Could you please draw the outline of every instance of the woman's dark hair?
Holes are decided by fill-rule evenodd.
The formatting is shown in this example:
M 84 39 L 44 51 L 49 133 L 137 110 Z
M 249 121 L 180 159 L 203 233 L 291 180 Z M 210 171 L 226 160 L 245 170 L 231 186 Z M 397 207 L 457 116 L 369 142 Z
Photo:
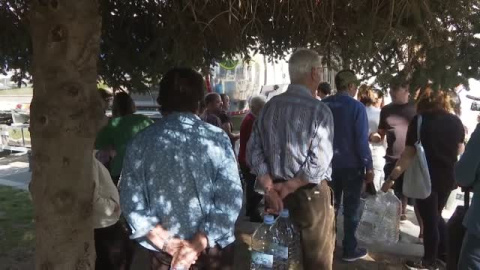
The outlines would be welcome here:
M 113 117 L 120 117 L 128 115 L 135 113 L 136 110 L 135 105 L 133 100 L 129 94 L 124 92 L 120 92 L 116 94 L 115 94 L 112 107 L 112 113 Z
M 160 83 L 159 95 L 157 101 L 160 106 L 160 109 L 163 114 L 174 112 L 189 112 L 196 113 L 199 109 L 200 103 L 204 97 L 206 89 L 205 82 L 201 74 L 190 68 L 174 68 L 167 72 L 163 77 Z

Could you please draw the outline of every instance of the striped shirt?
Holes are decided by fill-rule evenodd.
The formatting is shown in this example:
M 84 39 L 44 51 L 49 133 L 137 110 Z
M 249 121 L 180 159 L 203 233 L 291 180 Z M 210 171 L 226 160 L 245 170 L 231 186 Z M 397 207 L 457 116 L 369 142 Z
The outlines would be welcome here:
M 331 169 L 331 163 L 333 155 L 333 145 L 334 127 L 332 114 L 328 106 L 313 97 L 310 90 L 300 85 L 290 85 L 286 92 L 271 99 L 265 106 L 257 120 L 247 147 L 247 158 L 253 173 L 259 176 L 270 174 L 273 179 L 282 179 L 289 180 L 293 178 L 299 178 L 305 181 L 318 184 L 325 179 L 330 179 Z

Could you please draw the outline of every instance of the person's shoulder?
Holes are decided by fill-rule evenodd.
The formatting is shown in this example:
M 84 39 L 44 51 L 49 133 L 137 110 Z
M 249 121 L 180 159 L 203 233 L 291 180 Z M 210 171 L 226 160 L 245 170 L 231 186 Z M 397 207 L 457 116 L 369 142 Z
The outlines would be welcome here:
M 129 142 L 127 146 L 127 154 L 134 155 L 141 155 L 143 154 L 143 150 L 141 149 L 145 149 L 146 144 L 147 145 L 156 138 L 155 133 L 156 125 L 150 125 L 150 126 L 143 129 L 136 134 Z
M 222 123 L 230 122 L 230 118 L 229 114 L 225 111 L 221 111 L 223 112 L 220 112 L 218 116 Z
M 382 107 L 381 111 L 385 111 L 384 112 L 392 110 L 395 106 L 395 105 L 394 103 L 390 103 L 388 104 L 383 107 Z
M 408 102 L 406 105 L 407 108 L 413 110 L 417 111 L 416 110 L 416 106 L 414 102 Z
M 326 98 L 322 100 L 314 99 L 312 100 L 312 104 L 313 104 L 318 108 L 323 111 L 325 110 L 330 111 L 330 108 L 328 104 L 329 104 L 327 100 L 329 98 Z
M 332 101 L 333 97 L 333 95 L 329 95 L 331 96 L 328 96 L 324 98 L 319 102 L 323 103 L 328 103 Z
M 148 122 L 152 122 L 154 121 L 150 118 L 142 114 L 133 114 L 132 113 L 131 118 L 136 120 L 140 122 L 144 121 Z
M 347 106 L 349 106 L 352 108 L 359 110 L 366 111 L 366 109 L 365 105 L 353 97 L 352 97 L 348 95 L 344 95 L 342 96 L 341 97 L 340 102 Z
M 137 133 L 136 134 L 132 140 L 133 141 L 137 140 L 138 141 L 146 141 L 150 139 L 151 138 L 155 138 L 155 134 L 157 131 L 160 125 L 158 123 L 156 124 L 154 123 L 142 129 Z
M 205 122 L 203 121 L 199 121 L 196 129 L 197 131 L 197 135 L 208 141 L 216 142 L 218 143 L 222 143 L 225 145 L 231 146 L 230 140 L 228 136 L 224 130 L 219 127 L 213 125 Z
M 242 123 L 247 123 L 254 122 L 255 118 L 252 113 L 248 113 L 244 118 L 242 121 Z
M 111 117 L 108 121 L 107 126 L 110 127 L 115 127 L 122 121 L 122 117 Z
M 463 122 L 461 120 L 457 115 L 450 113 L 445 113 L 445 115 L 443 116 L 446 120 L 450 122 L 458 125 L 462 125 L 463 127 Z
M 195 124 L 198 128 L 198 131 L 203 132 L 215 134 L 220 133 L 224 133 L 223 129 L 207 122 L 203 121 L 200 119 L 196 119 L 192 121 L 194 121 L 194 126 Z M 213 114 L 211 114 L 207 117 L 211 120 L 213 119 L 217 119 L 219 120 L 221 119 L 217 116 Z
M 348 97 L 347 101 L 348 99 L 348 103 L 349 102 L 353 104 L 358 108 L 366 109 L 366 106 L 358 100 L 352 97 Z

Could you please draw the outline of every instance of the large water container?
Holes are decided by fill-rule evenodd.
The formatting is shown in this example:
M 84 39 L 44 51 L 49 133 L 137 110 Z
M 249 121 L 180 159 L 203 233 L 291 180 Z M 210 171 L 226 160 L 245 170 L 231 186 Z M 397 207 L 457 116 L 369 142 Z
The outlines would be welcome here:
M 274 259 L 276 251 L 275 244 L 277 242 L 276 235 L 272 232 L 271 227 L 275 222 L 274 217 L 270 215 L 265 215 L 263 224 L 255 231 L 252 237 L 251 250 L 251 270 L 266 270 L 273 269 Z
M 300 235 L 298 231 L 290 219 L 289 212 L 286 208 L 281 213 L 272 229 L 276 235 L 278 240 L 277 247 L 278 245 L 278 253 L 274 261 L 274 269 L 286 270 L 286 269 L 290 270 L 303 269 L 301 264 L 302 260 L 301 244 Z
M 390 191 L 386 193 L 380 192 L 375 196 L 371 196 L 366 199 L 362 217 L 356 232 L 357 238 L 361 241 L 368 244 L 378 243 L 393 244 L 398 242 L 399 238 L 399 230 L 401 207 L 401 201 Z

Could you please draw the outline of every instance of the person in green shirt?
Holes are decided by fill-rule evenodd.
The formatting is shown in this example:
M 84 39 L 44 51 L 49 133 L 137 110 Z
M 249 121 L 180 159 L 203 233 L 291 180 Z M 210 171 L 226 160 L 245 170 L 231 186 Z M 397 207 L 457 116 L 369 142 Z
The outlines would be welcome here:
M 138 133 L 153 123 L 153 120 L 143 115 L 134 114 L 136 110 L 134 102 L 130 95 L 124 92 L 120 92 L 114 96 L 112 111 L 112 118 L 108 123 L 99 133 L 96 140 L 95 147 L 98 150 L 112 149 L 113 157 L 110 167 L 110 173 L 116 185 L 122 170 L 123 160 L 128 142 Z

